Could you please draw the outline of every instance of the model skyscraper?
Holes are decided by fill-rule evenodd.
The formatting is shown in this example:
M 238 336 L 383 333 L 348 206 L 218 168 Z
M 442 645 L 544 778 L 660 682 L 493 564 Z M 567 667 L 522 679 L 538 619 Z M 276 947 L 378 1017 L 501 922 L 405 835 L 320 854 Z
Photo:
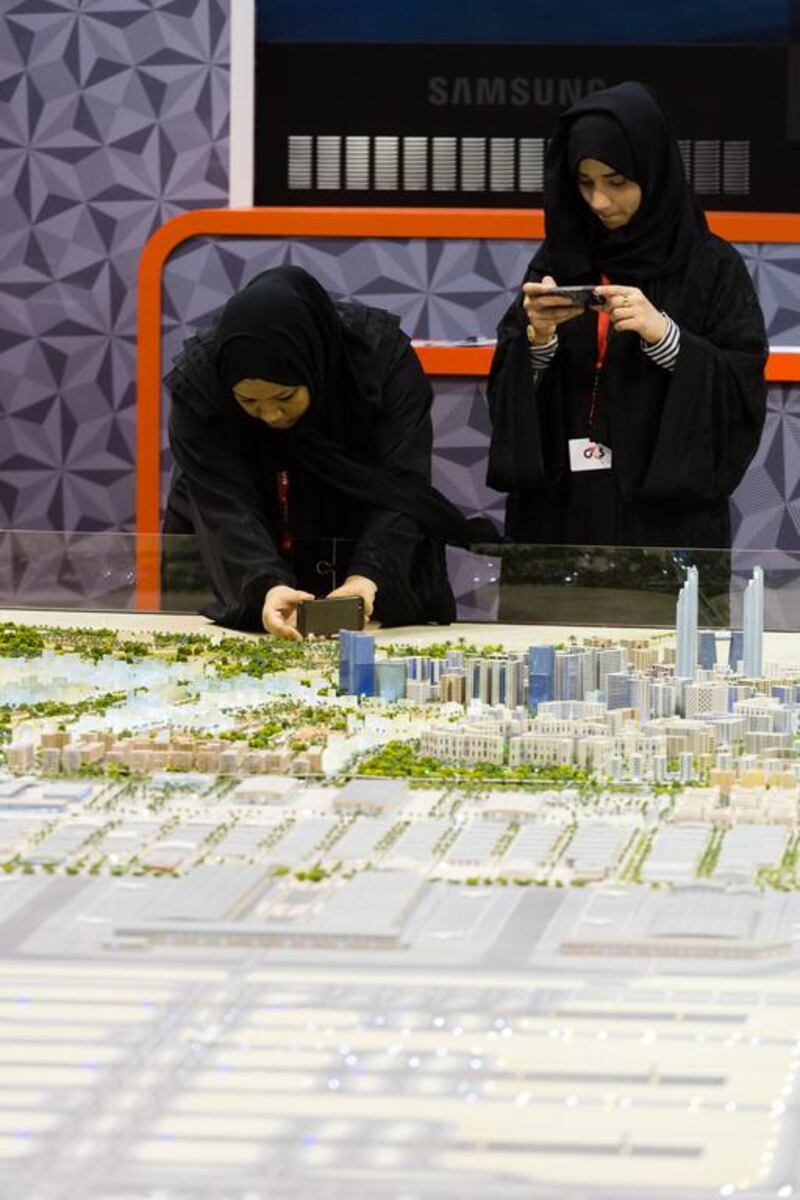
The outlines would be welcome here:
M 687 579 L 678 596 L 676 619 L 676 661 L 675 674 L 677 678 L 694 679 L 696 674 L 698 654 L 698 570 L 693 566 L 688 568 Z
M 371 633 L 341 630 L 339 636 L 339 689 L 346 694 L 354 695 L 373 696 L 375 688 L 375 639 Z
M 744 674 L 750 678 L 760 677 L 763 673 L 764 592 L 763 583 L 763 568 L 756 566 L 744 594 L 743 609 L 743 664 Z

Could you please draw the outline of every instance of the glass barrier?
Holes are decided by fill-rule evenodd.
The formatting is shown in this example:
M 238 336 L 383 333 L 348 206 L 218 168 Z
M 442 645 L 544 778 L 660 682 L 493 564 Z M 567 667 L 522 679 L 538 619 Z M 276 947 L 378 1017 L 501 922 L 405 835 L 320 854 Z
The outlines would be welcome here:
M 670 627 L 674 625 L 676 600 L 689 566 L 697 566 L 699 579 L 699 622 L 706 627 L 741 627 L 743 594 L 755 566 L 763 568 L 765 628 L 782 631 L 800 631 L 800 552 L 740 550 L 725 551 L 648 548 L 552 546 L 502 544 L 448 549 L 448 567 L 461 621 L 509 623 Z M 195 614 L 213 601 L 195 536 L 98 532 L 0 531 L 0 608 L 78 611 L 152 611 Z M 342 580 L 353 543 L 340 539 L 320 539 L 294 546 L 294 556 L 318 582 L 313 591 L 323 596 Z
M 663 548 L 508 545 L 473 547 L 473 554 L 487 563 L 487 581 L 496 575 L 497 603 L 496 620 L 502 623 L 529 623 L 661 627 L 674 625 L 676 598 L 691 565 L 697 568 L 699 585 L 698 612 L 700 624 L 708 628 L 741 627 L 742 596 L 756 566 L 763 568 L 765 628 L 792 632 L 800 629 L 800 553 L 747 550 L 698 550 Z
M 122 611 L 135 608 L 136 557 L 134 535 L 115 533 L 66 533 L 50 531 L 0 531 L 0 605 L 7 609 L 37 608 L 75 610 Z

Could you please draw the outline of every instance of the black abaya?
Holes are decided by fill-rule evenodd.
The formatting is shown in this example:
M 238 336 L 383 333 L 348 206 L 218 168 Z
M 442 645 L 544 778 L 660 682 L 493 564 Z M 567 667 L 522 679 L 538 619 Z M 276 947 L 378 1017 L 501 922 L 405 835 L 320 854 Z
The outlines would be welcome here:
M 642 351 L 636 334 L 612 335 L 598 393 L 593 436 L 613 448 L 613 471 L 569 472 L 568 438 L 587 436 L 597 318 L 591 312 L 561 326 L 554 362 L 533 378 L 521 303 L 512 308 L 502 322 L 488 390 L 493 428 L 488 483 L 509 493 L 505 536 L 518 542 L 618 545 L 726 547 L 730 544 L 729 499 L 757 448 L 765 414 L 765 338 L 763 321 L 746 268 L 734 248 L 710 234 L 682 278 L 657 281 L 645 290 L 654 304 L 668 312 L 681 329 L 681 349 L 672 374 L 653 363 Z M 527 278 L 540 279 L 542 274 L 532 269 Z
M 493 528 L 468 522 L 430 486 L 432 431 L 430 416 L 432 392 L 407 338 L 392 315 L 355 304 L 333 305 L 312 278 L 292 267 L 268 272 L 254 282 L 257 289 L 274 284 L 307 295 L 326 323 L 305 341 L 292 329 L 279 330 L 278 344 L 285 351 L 282 362 L 265 336 L 264 362 L 241 365 L 257 339 L 249 330 L 235 338 L 236 364 L 226 360 L 220 349 L 231 344 L 230 309 L 239 329 L 245 325 L 238 294 L 215 331 L 188 341 L 166 380 L 171 394 L 170 441 L 176 465 L 165 516 L 164 533 L 196 533 L 203 562 L 218 602 L 209 614 L 222 625 L 259 630 L 265 594 L 280 583 L 317 593 L 329 591 L 315 570 L 319 559 L 330 559 L 331 541 L 336 538 L 336 583 L 349 574 L 364 575 L 377 584 L 375 617 L 385 625 L 452 621 L 456 612 L 444 562 L 444 543 L 496 539 Z M 232 376 L 290 383 L 309 381 L 312 407 L 293 429 L 278 432 L 243 412 L 229 392 Z M 283 473 L 289 484 L 279 500 L 278 476 Z
M 545 200 L 547 239 L 527 270 L 526 280 L 537 281 L 552 273 L 559 284 L 598 283 L 604 271 L 612 283 L 639 286 L 654 306 L 668 314 L 680 330 L 680 351 L 672 373 L 644 354 L 638 333 L 612 333 L 598 387 L 594 419 L 590 430 L 589 407 L 597 350 L 597 314 L 590 311 L 559 326 L 557 351 L 548 367 L 533 372 L 521 297 L 502 319 L 487 391 L 493 430 L 487 483 L 508 494 L 506 536 L 513 541 L 557 544 L 727 547 L 730 543 L 729 499 L 758 447 L 765 414 L 766 388 L 763 375 L 767 346 L 763 320 L 749 275 L 736 249 L 708 232 L 702 215 L 686 186 L 677 148 L 658 104 L 642 85 L 624 84 L 584 100 L 562 118 L 548 153 Z M 642 191 L 641 209 L 626 228 L 612 235 L 602 230 L 577 191 L 569 149 L 577 120 L 614 121 L 624 133 Z M 571 472 L 567 442 L 590 436 L 612 448 L 613 468 L 605 471 Z

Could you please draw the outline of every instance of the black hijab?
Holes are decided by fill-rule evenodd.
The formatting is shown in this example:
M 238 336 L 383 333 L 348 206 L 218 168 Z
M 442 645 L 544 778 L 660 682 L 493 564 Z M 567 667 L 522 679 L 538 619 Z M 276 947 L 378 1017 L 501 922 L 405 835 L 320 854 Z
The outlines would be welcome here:
M 594 282 L 603 273 L 613 282 L 639 284 L 681 269 L 708 232 L 705 216 L 687 183 L 680 151 L 667 117 L 652 91 L 640 82 L 626 82 L 588 96 L 560 116 L 546 155 L 544 198 L 546 240 L 533 262 L 538 271 L 552 274 L 560 284 L 583 280 Z M 629 223 L 619 230 L 606 230 L 580 196 L 576 178 L 577 166 L 582 158 L 595 158 L 637 182 L 642 190 L 641 206 Z
M 376 345 L 389 326 L 397 338 L 397 319 L 376 309 L 361 309 L 361 334 L 343 322 L 341 313 L 320 284 L 302 268 L 287 266 L 262 272 L 226 304 L 217 328 L 214 346 L 215 363 L 225 403 L 236 404 L 230 389 L 242 379 L 260 379 L 280 384 L 308 386 L 311 401 L 308 411 L 286 430 L 271 431 L 263 424 L 263 434 L 276 439 L 304 468 L 334 488 L 370 507 L 382 507 L 410 515 L 441 542 L 463 545 L 500 540 L 496 528 L 484 518 L 468 521 L 451 502 L 413 473 L 374 465 L 354 455 L 344 441 L 347 428 L 356 429 L 369 422 L 369 410 L 379 397 L 382 368 Z
M 302 268 L 286 266 L 262 272 L 226 303 L 216 332 L 215 349 L 218 377 L 227 392 L 243 379 L 258 379 L 289 386 L 307 386 L 312 404 L 300 422 L 319 426 L 332 403 L 344 372 L 342 357 L 342 325 L 333 302 L 318 282 Z

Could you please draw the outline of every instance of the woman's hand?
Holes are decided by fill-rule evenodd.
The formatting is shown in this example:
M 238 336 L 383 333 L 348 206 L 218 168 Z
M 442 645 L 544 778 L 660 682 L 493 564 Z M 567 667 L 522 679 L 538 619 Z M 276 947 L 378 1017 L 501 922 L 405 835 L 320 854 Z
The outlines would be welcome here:
M 363 601 L 365 618 L 367 622 L 371 617 L 377 590 L 377 586 L 373 581 L 366 577 L 358 575 L 352 575 L 347 577 L 342 585 L 330 592 L 328 598 L 351 597 L 361 597 Z
M 595 292 L 606 297 L 605 309 L 608 313 L 615 332 L 635 332 L 648 344 L 653 345 L 660 341 L 667 332 L 668 322 L 662 313 L 655 308 L 639 288 L 616 285 L 597 285 Z
M 277 585 L 270 589 L 266 594 L 262 612 L 262 622 L 265 630 L 277 637 L 292 640 L 302 640 L 302 636 L 297 629 L 297 606 L 300 601 L 315 599 L 312 594 L 294 589 L 286 585 Z
M 548 275 L 543 277 L 541 283 L 524 283 L 523 288 L 524 298 L 523 305 L 529 324 L 533 332 L 532 345 L 541 346 L 551 341 L 556 334 L 558 325 L 581 315 L 585 310 L 583 306 L 572 302 L 562 297 L 547 297 L 547 290 L 557 286 L 554 278 Z

